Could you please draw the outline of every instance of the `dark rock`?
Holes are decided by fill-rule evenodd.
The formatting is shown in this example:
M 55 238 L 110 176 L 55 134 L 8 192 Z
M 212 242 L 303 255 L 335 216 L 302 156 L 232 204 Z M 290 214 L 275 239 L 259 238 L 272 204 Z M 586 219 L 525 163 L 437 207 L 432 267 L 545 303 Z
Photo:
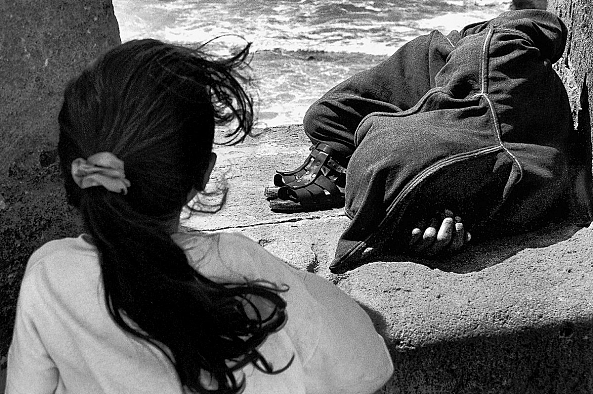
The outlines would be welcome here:
M 58 159 L 58 156 L 57 149 L 51 149 L 53 150 L 42 151 L 39 156 L 39 164 L 43 167 L 47 167 L 54 163 L 56 163 Z
M 2 122 L 0 129 L 0 223 L 0 309 L 0 355 L 6 354 L 11 335 L 18 289 L 25 265 L 31 252 L 49 240 L 78 233 L 81 229 L 75 213 L 65 202 L 55 152 L 57 137 L 57 115 L 66 83 L 96 56 L 120 42 L 118 26 L 111 0 L 57 0 L 49 2 L 21 0 L 0 1 L 0 45 L 2 52 L 0 59 L 0 118 Z

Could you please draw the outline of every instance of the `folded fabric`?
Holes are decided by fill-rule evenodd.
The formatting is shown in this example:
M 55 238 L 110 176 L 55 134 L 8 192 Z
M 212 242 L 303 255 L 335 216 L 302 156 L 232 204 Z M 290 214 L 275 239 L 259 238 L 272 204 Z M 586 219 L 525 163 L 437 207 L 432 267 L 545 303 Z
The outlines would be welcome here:
M 491 234 L 510 233 L 532 229 L 566 207 L 574 171 L 591 170 L 590 154 L 578 154 L 574 151 L 585 148 L 573 129 L 567 92 L 552 66 L 563 54 L 567 31 L 561 20 L 551 13 L 539 10 L 505 12 L 491 21 L 468 26 L 459 33 L 445 36 L 437 32 L 430 33 L 430 45 L 426 45 L 426 36 L 412 41 L 407 46 L 424 45 L 427 59 L 442 59 L 442 66 L 434 78 L 434 86 L 411 109 L 393 113 L 372 113 L 363 119 L 355 133 L 356 149 L 348 166 L 346 190 L 346 212 L 352 221 L 339 240 L 335 258 L 330 268 L 334 273 L 341 273 L 362 264 L 369 253 L 378 250 L 388 250 L 397 253 L 406 251 L 410 232 L 417 221 L 435 210 L 450 209 L 460 215 L 473 234 Z M 406 78 L 404 67 L 390 70 L 393 78 Z M 368 70 L 368 78 L 378 71 L 385 72 L 384 68 Z M 575 163 L 574 157 L 584 158 Z

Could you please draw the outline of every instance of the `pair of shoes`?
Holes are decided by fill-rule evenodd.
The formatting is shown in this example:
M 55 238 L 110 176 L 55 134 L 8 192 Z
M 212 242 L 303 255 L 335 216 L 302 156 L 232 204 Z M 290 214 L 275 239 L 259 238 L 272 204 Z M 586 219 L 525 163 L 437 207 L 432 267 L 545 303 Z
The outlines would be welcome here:
M 311 148 L 311 152 L 302 165 L 295 170 L 282 172 L 278 170 L 274 177 L 274 187 L 267 187 L 263 193 L 269 201 L 271 210 L 276 212 L 291 213 L 307 211 L 313 211 L 344 207 L 344 192 L 346 169 L 331 157 L 334 152 L 330 146 L 321 142 Z

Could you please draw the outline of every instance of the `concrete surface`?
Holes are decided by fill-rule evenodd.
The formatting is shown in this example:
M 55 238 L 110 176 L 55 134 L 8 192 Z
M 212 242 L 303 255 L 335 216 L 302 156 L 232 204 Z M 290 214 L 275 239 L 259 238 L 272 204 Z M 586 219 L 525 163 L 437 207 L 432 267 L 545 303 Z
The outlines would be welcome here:
M 229 147 L 220 146 L 215 148 L 218 159 L 213 175 L 214 183 L 224 179 L 228 182 L 229 190 L 226 203 L 222 210 L 214 215 L 208 214 L 194 214 L 188 219 L 182 221 L 182 226 L 192 229 L 208 230 L 229 230 L 241 232 L 255 239 L 269 250 L 288 261 L 295 266 L 328 277 L 329 273 L 328 264 L 339 236 L 349 221 L 341 209 L 336 209 L 309 213 L 285 214 L 272 212 L 263 194 L 265 186 L 269 184 L 276 169 L 291 169 L 301 164 L 308 153 L 309 143 L 300 126 L 293 125 L 256 131 L 256 137 L 247 139 L 243 144 Z

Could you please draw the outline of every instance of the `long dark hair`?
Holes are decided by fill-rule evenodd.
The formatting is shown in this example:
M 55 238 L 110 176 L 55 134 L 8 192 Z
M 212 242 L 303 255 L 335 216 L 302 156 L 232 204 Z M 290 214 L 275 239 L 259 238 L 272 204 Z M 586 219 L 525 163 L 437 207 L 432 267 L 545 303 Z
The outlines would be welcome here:
M 216 125 L 237 122 L 230 135 L 236 143 L 252 131 L 253 103 L 241 84 L 247 82 L 242 72 L 249 52 L 249 44 L 233 56 L 217 59 L 206 54 L 203 47 L 192 49 L 151 40 L 134 40 L 116 47 L 99 58 L 68 84 L 59 116 L 60 134 L 58 149 L 69 202 L 78 207 L 99 254 L 106 301 L 110 315 L 122 329 L 157 346 L 173 362 L 182 385 L 192 392 L 238 393 L 246 382 L 236 380 L 232 372 L 250 363 L 267 373 L 276 373 L 257 349 L 270 333 L 277 331 L 286 321 L 285 302 L 279 295 L 280 287 L 260 282 L 218 284 L 201 275 L 190 266 L 184 252 L 171 238 L 170 224 L 186 203 L 191 187 L 200 188 L 211 154 Z M 103 187 L 79 188 L 69 174 L 72 161 L 105 151 L 113 153 L 124 162 L 126 177 L 132 183 L 126 195 L 110 192 Z M 252 303 L 255 298 L 271 307 L 265 315 Z M 213 391 L 204 382 L 204 373 L 215 382 Z

